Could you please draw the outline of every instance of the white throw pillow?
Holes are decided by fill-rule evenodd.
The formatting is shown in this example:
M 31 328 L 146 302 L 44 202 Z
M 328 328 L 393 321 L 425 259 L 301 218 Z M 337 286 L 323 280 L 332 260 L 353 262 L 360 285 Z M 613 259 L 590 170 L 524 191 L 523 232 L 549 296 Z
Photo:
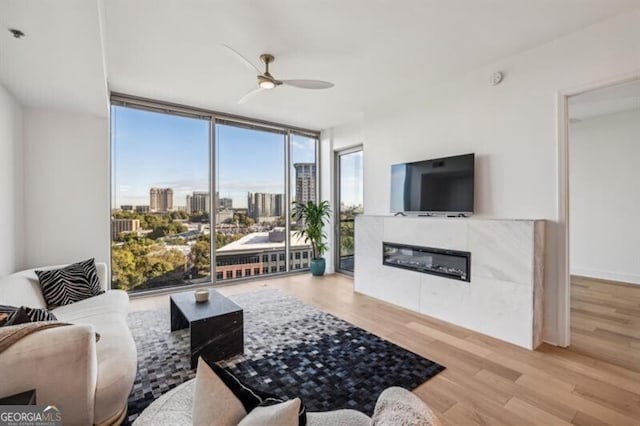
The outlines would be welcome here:
M 298 397 L 294 399 L 268 406 L 259 406 L 253 409 L 237 426 L 298 426 L 299 421 L 298 414 L 300 409 L 301 401 Z
M 198 362 L 195 384 L 193 407 L 193 426 L 236 426 L 247 414 L 241 402 L 201 357 Z

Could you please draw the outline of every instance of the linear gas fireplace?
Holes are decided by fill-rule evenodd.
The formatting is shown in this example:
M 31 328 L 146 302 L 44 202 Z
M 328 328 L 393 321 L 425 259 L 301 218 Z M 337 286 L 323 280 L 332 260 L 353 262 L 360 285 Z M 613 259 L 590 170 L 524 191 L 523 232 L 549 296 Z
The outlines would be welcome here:
M 394 267 L 455 279 L 463 281 L 470 282 L 470 261 L 471 253 L 467 252 L 435 248 L 415 246 L 387 242 L 383 242 L 383 264 Z

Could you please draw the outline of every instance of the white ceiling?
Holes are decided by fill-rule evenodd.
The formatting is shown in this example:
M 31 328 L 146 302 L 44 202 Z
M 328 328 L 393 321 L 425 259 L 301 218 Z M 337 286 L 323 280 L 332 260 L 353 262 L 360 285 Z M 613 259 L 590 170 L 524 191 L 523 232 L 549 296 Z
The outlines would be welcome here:
M 627 83 L 604 88 L 583 93 L 569 98 L 569 116 L 571 120 L 585 120 L 591 118 L 633 110 L 640 110 L 640 80 L 635 80 Z
M 18 98 L 23 105 L 44 108 L 51 108 L 80 111 L 102 116 L 108 113 L 108 94 L 105 75 L 99 18 L 99 10 L 97 1 L 77 0 L 48 1 L 44 0 L 0 0 L 0 82 Z M 27 35 L 21 39 L 16 39 L 8 32 L 8 28 L 18 28 Z
M 7 32 L 0 35 L 0 80 L 27 105 L 83 109 L 93 111 L 105 110 L 103 52 L 106 56 L 106 73 L 111 90 L 146 97 L 318 129 L 359 118 L 366 109 L 420 88 L 425 91 L 447 78 L 535 46 L 638 6 L 638 0 L 239 0 L 104 0 L 104 20 L 100 19 L 101 0 L 80 0 L 0 0 L 0 26 L 20 28 L 29 35 L 23 40 L 13 40 Z M 258 63 L 258 56 L 266 51 L 277 56 L 271 72 L 279 79 L 310 78 L 333 81 L 336 87 L 322 92 L 285 87 L 259 94 L 241 106 L 235 102 L 255 85 L 255 75 L 221 48 L 220 43 L 228 44 Z M 100 22 L 104 23 L 104 53 L 100 43 Z

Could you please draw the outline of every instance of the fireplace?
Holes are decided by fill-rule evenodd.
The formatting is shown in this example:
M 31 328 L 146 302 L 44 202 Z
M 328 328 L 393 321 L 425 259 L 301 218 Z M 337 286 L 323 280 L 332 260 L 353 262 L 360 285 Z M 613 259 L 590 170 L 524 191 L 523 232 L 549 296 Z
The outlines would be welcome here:
M 420 272 L 463 281 L 470 282 L 470 252 L 459 251 L 437 248 L 414 246 L 387 242 L 383 242 L 383 264 L 389 266 Z

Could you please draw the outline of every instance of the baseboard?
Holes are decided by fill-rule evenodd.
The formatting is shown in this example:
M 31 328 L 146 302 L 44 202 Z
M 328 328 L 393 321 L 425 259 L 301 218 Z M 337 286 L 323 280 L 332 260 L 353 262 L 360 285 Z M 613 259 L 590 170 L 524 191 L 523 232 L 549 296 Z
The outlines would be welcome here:
M 640 275 L 636 274 L 630 274 L 608 271 L 576 267 L 571 267 L 571 274 L 581 276 L 601 279 L 615 281 L 624 283 L 635 284 L 640 285 Z

